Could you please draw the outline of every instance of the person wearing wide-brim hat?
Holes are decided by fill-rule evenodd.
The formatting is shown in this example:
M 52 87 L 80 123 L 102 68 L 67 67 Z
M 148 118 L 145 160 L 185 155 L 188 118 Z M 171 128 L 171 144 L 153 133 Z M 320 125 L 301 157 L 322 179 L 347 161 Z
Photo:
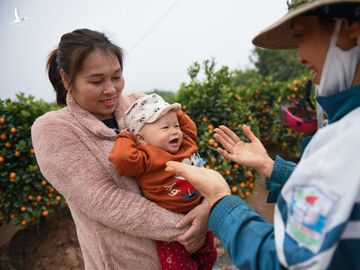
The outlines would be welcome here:
M 215 137 L 223 147 L 218 149 L 219 153 L 229 160 L 254 168 L 267 177 L 266 183 L 269 190 L 268 201 L 276 201 L 274 225 L 269 224 L 237 196 L 231 196 L 230 190 L 224 178 L 216 172 L 208 169 L 191 167 L 174 162 L 168 162 L 167 170 L 182 175 L 200 191 L 212 207 L 209 217 L 209 227 L 219 238 L 235 264 L 241 269 L 360 269 L 360 203 L 360 140 L 358 139 L 360 131 L 360 0 L 292 0 L 288 5 L 289 11 L 285 16 L 256 36 L 252 42 L 257 46 L 273 49 L 298 49 L 300 63 L 304 64 L 312 76 L 316 86 L 317 100 L 327 116 L 328 124 L 318 130 L 306 147 L 298 165 L 288 162 L 277 156 L 274 161 L 268 156 L 264 146 L 245 124 L 242 130 L 250 142 L 242 142 L 237 135 L 223 125 L 216 129 Z

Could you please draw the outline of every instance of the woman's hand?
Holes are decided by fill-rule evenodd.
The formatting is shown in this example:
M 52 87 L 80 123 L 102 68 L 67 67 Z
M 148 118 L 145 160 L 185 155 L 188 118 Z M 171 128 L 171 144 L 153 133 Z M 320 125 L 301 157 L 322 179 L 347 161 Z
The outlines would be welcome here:
M 183 234 L 179 236 L 174 239 L 178 242 L 182 244 L 189 253 L 193 253 L 200 249 L 203 246 L 208 228 L 208 218 L 210 207 L 208 203 L 204 200 L 201 204 L 196 207 L 189 212 L 181 219 L 179 221 L 176 226 L 178 228 L 182 228 L 188 226 L 190 226 L 188 230 Z
M 225 196 L 231 194 L 230 189 L 227 183 L 223 177 L 217 172 L 213 170 L 199 167 L 193 166 L 178 162 L 172 161 L 168 161 L 166 164 L 167 166 L 165 170 L 182 176 L 196 188 L 205 198 L 211 207 L 216 201 Z
M 252 132 L 249 126 L 243 124 L 243 132 L 250 142 L 248 143 L 243 141 L 231 130 L 227 127 L 222 125 L 215 129 L 214 137 L 224 148 L 217 148 L 218 153 L 222 155 L 225 159 L 230 160 L 242 165 L 252 167 L 265 176 L 270 177 L 273 168 L 274 162 L 268 155 L 266 150 L 261 142 Z

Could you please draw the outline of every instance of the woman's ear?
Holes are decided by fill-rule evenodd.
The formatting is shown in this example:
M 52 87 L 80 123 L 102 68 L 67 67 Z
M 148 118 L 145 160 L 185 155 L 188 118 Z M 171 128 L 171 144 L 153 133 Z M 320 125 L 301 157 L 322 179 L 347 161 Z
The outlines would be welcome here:
M 355 21 L 351 23 L 349 27 L 349 34 L 350 38 L 355 39 L 357 39 L 360 35 L 360 21 Z
M 357 45 L 357 40 L 360 35 L 360 22 L 358 21 L 351 22 L 345 21 L 343 21 L 341 28 L 341 32 L 340 32 L 338 40 L 336 44 L 338 47 L 345 51 L 352 49 L 353 47 Z
M 69 77 L 63 69 L 60 69 L 60 74 L 62 82 L 66 90 L 68 90 L 70 87 L 70 81 Z

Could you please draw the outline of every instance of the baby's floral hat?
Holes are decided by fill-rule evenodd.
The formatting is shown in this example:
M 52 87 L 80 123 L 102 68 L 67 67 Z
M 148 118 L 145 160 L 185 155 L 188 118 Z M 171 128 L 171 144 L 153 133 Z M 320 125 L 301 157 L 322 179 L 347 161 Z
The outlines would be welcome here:
M 177 111 L 181 109 L 181 105 L 178 103 L 170 104 L 165 101 L 162 97 L 157 94 L 153 93 L 144 96 L 132 103 L 129 108 L 125 113 L 126 123 L 131 133 L 135 135 L 138 134 L 141 129 L 145 124 L 154 122 L 171 110 Z

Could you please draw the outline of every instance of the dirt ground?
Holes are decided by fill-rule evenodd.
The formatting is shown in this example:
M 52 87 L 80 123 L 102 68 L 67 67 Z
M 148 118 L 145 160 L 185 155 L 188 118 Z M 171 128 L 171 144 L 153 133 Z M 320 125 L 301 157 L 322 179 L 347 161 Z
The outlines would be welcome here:
M 41 224 L 18 232 L 7 245 L 0 250 L 0 270 L 23 270 L 40 269 L 53 270 L 57 269 L 61 270 L 78 269 L 84 269 L 81 253 L 76 234 L 75 227 L 68 210 L 64 210 L 52 216 L 46 221 Z
M 68 210 L 64 210 L 52 216 L 45 222 L 37 226 L 34 226 L 17 232 L 10 242 L 0 250 L 0 270 L 47 270 L 83 270 L 84 266 L 81 253 L 76 234 L 75 227 Z M 218 260 L 214 270 L 233 270 L 237 269 L 231 263 L 219 241 L 217 239 Z

